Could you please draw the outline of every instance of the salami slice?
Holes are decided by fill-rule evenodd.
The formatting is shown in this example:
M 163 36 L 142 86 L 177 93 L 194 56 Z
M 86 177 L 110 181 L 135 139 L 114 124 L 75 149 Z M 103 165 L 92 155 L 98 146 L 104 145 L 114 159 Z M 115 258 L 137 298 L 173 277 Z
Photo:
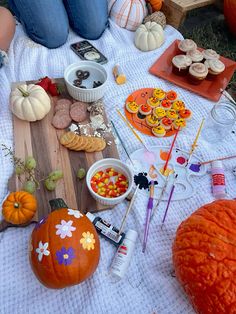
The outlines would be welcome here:
M 72 103 L 69 99 L 63 98 L 64 99 L 60 99 L 57 101 L 54 110 L 55 108 L 55 112 L 59 111 L 57 110 L 65 109 L 69 111 L 70 109 L 70 107 Z
M 72 120 L 69 114 L 69 111 L 64 109 L 62 110 L 58 110 L 54 116 L 52 120 L 52 124 L 55 128 L 60 129 L 64 129 L 68 127 L 71 124 Z
M 72 104 L 70 110 L 70 115 L 73 121 L 77 122 L 81 122 L 85 120 L 87 117 L 87 104 L 82 102 L 76 102 Z

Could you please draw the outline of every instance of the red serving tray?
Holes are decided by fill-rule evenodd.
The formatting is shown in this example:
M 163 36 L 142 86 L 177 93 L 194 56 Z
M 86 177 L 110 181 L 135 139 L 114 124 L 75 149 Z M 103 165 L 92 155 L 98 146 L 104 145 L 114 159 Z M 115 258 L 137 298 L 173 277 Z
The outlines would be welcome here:
M 200 95 L 206 98 L 216 102 L 220 99 L 221 95 L 220 89 L 224 90 L 227 86 L 236 69 L 236 62 L 229 59 L 221 56 L 220 59 L 225 65 L 225 70 L 215 78 L 211 80 L 206 78 L 205 80 L 198 85 L 194 85 L 190 83 L 187 76 L 179 76 L 173 73 L 172 72 L 172 58 L 176 55 L 181 53 L 178 48 L 179 40 L 175 40 L 165 51 L 159 58 L 152 66 L 149 70 L 150 73 L 156 76 L 160 77 L 173 83 L 181 87 L 191 91 Z M 201 52 L 202 48 L 198 48 Z

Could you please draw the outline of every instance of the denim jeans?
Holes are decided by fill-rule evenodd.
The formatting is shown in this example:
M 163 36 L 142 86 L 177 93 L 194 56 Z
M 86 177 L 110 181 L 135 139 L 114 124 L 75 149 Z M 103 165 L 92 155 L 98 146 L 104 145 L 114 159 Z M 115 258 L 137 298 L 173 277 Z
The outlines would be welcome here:
M 82 37 L 93 40 L 100 37 L 108 24 L 108 9 L 107 0 L 9 0 L 9 7 L 23 25 L 29 37 L 36 42 L 41 44 L 49 48 L 56 48 L 62 45 L 66 42 L 70 25 L 77 34 Z

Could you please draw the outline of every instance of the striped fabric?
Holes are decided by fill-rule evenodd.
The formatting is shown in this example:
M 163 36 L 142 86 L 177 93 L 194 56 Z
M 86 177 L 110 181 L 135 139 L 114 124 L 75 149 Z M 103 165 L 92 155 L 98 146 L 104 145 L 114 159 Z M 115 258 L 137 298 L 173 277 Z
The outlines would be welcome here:
M 116 24 L 123 28 L 125 28 L 131 31 L 135 31 L 142 22 L 145 17 L 147 14 L 147 10 L 145 0 L 108 0 L 108 5 L 110 17 Z

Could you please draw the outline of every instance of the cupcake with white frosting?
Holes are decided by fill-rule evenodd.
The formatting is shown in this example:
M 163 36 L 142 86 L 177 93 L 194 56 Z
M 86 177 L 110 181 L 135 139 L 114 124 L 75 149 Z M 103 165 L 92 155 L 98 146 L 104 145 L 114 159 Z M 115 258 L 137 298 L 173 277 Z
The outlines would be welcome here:
M 189 71 L 189 76 L 191 83 L 195 84 L 199 84 L 200 83 L 205 79 L 208 74 L 208 69 L 206 65 L 202 63 L 194 63 L 190 66 Z
M 210 59 L 212 60 L 207 60 L 203 63 L 208 67 L 208 71 L 209 75 L 213 76 L 214 77 L 222 73 L 225 69 L 225 64 L 221 61 L 218 59 Z
M 207 49 L 202 52 L 203 54 L 204 59 L 206 60 L 219 59 L 220 55 L 219 57 L 219 53 L 218 55 L 217 52 L 211 49 Z
M 174 74 L 180 75 L 182 76 L 187 74 L 188 72 L 189 67 L 192 63 L 192 62 L 191 58 L 185 55 L 176 55 L 172 60 L 172 69 Z
M 202 61 L 204 57 L 203 58 L 203 53 L 200 51 L 196 49 L 197 50 L 191 50 L 186 53 L 186 55 L 190 57 L 193 63 L 194 62 L 200 62 Z
M 196 50 L 197 48 L 197 44 L 191 39 L 185 39 L 181 41 L 180 41 L 178 45 L 178 47 L 180 51 L 185 53 L 192 50 Z

